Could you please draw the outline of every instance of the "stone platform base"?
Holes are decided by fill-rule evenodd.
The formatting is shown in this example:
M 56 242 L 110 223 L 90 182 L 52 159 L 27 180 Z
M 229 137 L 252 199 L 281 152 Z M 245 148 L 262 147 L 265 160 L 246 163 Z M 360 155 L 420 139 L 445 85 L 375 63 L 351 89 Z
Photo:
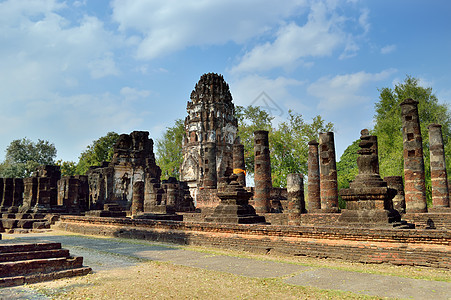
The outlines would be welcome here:
M 342 210 L 340 217 L 338 219 L 338 223 L 343 224 L 362 224 L 376 226 L 374 225 L 394 227 L 390 224 L 401 221 L 401 216 L 397 211 L 393 210 L 389 211 L 390 210 L 348 210 L 344 209 L 346 210 Z
M 155 220 L 159 220 L 176 221 L 183 221 L 183 217 L 182 215 L 172 214 L 168 214 L 148 213 L 142 213 L 144 214 L 140 214 L 133 216 L 133 219 Z
M 70 216 L 61 216 L 61 221 L 55 224 L 55 228 L 79 233 L 126 238 L 143 239 L 166 243 L 173 243 L 187 245 L 196 245 L 219 248 L 249 251 L 255 253 L 269 254 L 273 253 L 290 256 L 304 256 L 341 259 L 355 262 L 374 263 L 389 263 L 399 265 L 425 266 L 451 269 L 451 232 L 444 230 L 424 230 L 420 229 L 404 230 L 380 228 L 368 228 L 336 226 L 282 226 L 251 224 L 218 224 L 202 222 L 183 222 L 110 218 L 94 218 Z
M 61 248 L 61 243 L 43 243 L 29 244 L 25 243 L 23 244 L 4 244 L 0 245 L 0 287 L 7 287 L 53 280 L 66 277 L 85 275 L 91 272 L 91 268 L 87 267 L 83 267 L 83 257 L 71 257 L 68 250 Z

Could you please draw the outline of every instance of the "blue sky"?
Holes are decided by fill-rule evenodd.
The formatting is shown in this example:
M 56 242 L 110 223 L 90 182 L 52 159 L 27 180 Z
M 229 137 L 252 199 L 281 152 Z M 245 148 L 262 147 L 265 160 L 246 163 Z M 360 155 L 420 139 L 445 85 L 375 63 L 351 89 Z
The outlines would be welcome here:
M 32 140 L 43 139 L 54 143 L 58 151 L 58 159 L 77 161 L 80 153 L 94 140 L 109 132 L 128 133 L 134 130 L 147 130 L 153 139 L 159 138 L 166 127 L 173 125 L 175 119 L 185 118 L 187 101 L 194 86 L 204 72 L 222 73 L 230 86 L 235 105 L 259 104 L 258 97 L 263 91 L 281 110 L 276 120 L 284 119 L 289 109 L 301 114 L 308 121 L 318 114 L 335 125 L 336 152 L 339 157 L 350 143 L 359 137 L 360 129 L 373 127 L 374 104 L 378 99 L 378 88 L 392 87 L 408 74 L 420 79 L 423 86 L 432 87 L 440 102 L 449 104 L 451 100 L 451 2 L 447 0 L 421 1 L 410 0 L 346 1 L 205 0 L 189 1 L 163 0 L 159 1 L 129 0 L 103 1 L 12 0 L 0 2 L 0 156 L 12 140 L 27 137 Z

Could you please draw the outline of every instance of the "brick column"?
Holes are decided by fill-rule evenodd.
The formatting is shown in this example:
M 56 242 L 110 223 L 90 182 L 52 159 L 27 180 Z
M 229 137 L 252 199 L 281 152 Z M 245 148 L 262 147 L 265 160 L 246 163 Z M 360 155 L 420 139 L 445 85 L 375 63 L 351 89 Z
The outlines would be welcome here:
M 449 191 L 445 158 L 444 146 L 441 125 L 437 124 L 432 124 L 428 126 L 429 134 L 430 162 L 431 173 L 432 193 L 432 203 L 434 208 L 448 207 L 450 206 L 449 199 Z
M 400 104 L 401 108 L 401 116 L 402 120 L 404 168 L 406 213 L 416 213 L 427 212 L 427 207 L 425 181 L 425 176 L 423 154 L 422 141 L 418 111 L 418 101 L 409 98 L 405 100 Z
M 3 195 L 1 205 L 1 210 L 6 210 L 12 205 L 14 189 L 14 183 L 13 178 L 4 178 L 3 181 Z
M 35 177 L 27 177 L 29 178 L 24 178 L 24 195 L 23 204 L 29 208 L 30 208 L 36 205 L 37 199 L 38 179 Z
M 135 215 L 144 211 L 144 182 L 142 181 L 135 181 L 133 185 L 132 205 L 131 210 L 132 215 Z
M 204 148 L 204 170 L 203 187 L 206 188 L 211 189 L 215 189 L 217 186 L 217 182 L 216 159 L 216 143 L 214 142 L 206 142 Z
M 233 173 L 237 175 L 238 176 L 237 181 L 241 186 L 245 187 L 246 185 L 246 174 L 245 170 L 246 170 L 245 164 L 244 153 L 244 147 L 245 146 L 240 143 L 235 143 L 233 146 Z
M 402 176 L 386 176 L 388 177 L 384 177 L 384 181 L 387 182 L 387 187 L 393 189 L 397 192 L 395 196 L 392 200 L 394 209 L 401 213 L 405 213 L 405 201 L 404 186 Z
M 320 186 L 320 170 L 319 165 L 318 142 L 315 140 L 313 140 L 308 143 L 308 208 L 309 212 L 313 212 L 317 210 L 321 209 Z
M 303 212 L 305 212 L 304 188 L 303 179 L 303 174 L 287 174 L 287 187 L 288 209 L 288 225 L 300 225 L 300 217 Z
M 320 186 L 321 208 L 322 211 L 327 213 L 338 212 L 338 186 L 337 179 L 336 160 L 334 142 L 334 136 L 333 132 L 329 132 L 325 133 L 319 133 L 320 173 Z
M 19 207 L 21 204 L 22 206 L 23 201 L 24 183 L 22 178 L 14 178 L 13 183 L 14 181 L 13 195 L 12 206 L 14 206 Z
M 254 203 L 255 209 L 257 213 L 263 213 L 270 212 L 271 207 L 270 200 L 270 194 L 272 187 L 270 156 L 268 136 L 268 131 L 254 131 L 254 144 L 255 162 L 254 181 L 255 185 L 254 198 Z

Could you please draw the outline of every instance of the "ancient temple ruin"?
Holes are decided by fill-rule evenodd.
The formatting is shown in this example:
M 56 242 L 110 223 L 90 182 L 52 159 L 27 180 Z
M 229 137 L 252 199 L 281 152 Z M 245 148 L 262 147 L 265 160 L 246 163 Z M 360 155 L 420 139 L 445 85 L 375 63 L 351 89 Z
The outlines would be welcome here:
M 88 213 L 101 216 L 125 216 L 125 212 L 121 215 L 119 211 L 130 210 L 135 214 L 147 212 L 152 213 L 165 213 L 169 210 L 181 209 L 192 210 L 191 198 L 187 196 L 187 186 L 183 183 L 175 181 L 166 182 L 162 187 L 160 182 L 161 170 L 156 164 L 153 148 L 153 140 L 149 138 L 149 133 L 145 131 L 135 131 L 130 134 L 122 134 L 114 146 L 114 151 L 111 163 L 104 162 L 102 166 L 96 167 L 91 167 L 87 174 L 89 183 L 89 209 L 95 211 Z
M 365 128 L 361 133 L 359 146 L 357 163 L 359 172 L 354 181 L 350 183 L 350 188 L 340 190 L 340 195 L 346 202 L 346 210 L 343 211 L 339 219 L 341 222 L 358 223 L 367 225 L 380 224 L 386 224 L 400 221 L 400 215 L 393 207 L 392 198 L 396 195 L 396 191 L 387 187 L 387 183 L 380 178 L 379 171 L 378 152 L 377 137 L 369 135 L 369 131 Z
M 195 199 L 200 189 L 216 189 L 218 185 L 218 181 L 224 180 L 225 175 L 227 170 L 232 170 L 233 146 L 237 133 L 237 120 L 235 116 L 235 110 L 228 84 L 224 80 L 223 76 L 213 73 L 210 73 L 202 75 L 192 92 L 187 105 L 187 109 L 188 115 L 185 120 L 185 133 L 182 146 L 183 160 L 180 170 L 180 180 L 188 184 L 191 194 Z

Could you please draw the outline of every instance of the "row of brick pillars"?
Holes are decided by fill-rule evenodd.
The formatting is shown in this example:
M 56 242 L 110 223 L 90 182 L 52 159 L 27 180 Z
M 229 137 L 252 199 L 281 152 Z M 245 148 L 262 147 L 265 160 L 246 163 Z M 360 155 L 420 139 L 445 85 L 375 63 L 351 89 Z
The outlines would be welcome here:
M 420 213 L 427 212 L 427 202 L 426 197 L 425 174 L 422 141 L 419 116 L 418 111 L 418 101 L 409 98 L 405 100 L 400 104 L 401 108 L 401 116 L 402 120 L 404 169 L 405 189 L 406 212 L 415 213 Z M 440 124 L 432 124 L 428 126 L 429 135 L 430 157 L 432 192 L 432 201 L 433 209 L 449 208 L 449 190 L 447 176 L 443 139 Z
M 319 143 L 314 140 L 309 142 L 308 155 L 308 210 L 311 212 L 320 212 L 333 213 L 339 211 L 338 202 L 338 188 L 335 151 L 334 138 L 333 132 L 319 133 Z

